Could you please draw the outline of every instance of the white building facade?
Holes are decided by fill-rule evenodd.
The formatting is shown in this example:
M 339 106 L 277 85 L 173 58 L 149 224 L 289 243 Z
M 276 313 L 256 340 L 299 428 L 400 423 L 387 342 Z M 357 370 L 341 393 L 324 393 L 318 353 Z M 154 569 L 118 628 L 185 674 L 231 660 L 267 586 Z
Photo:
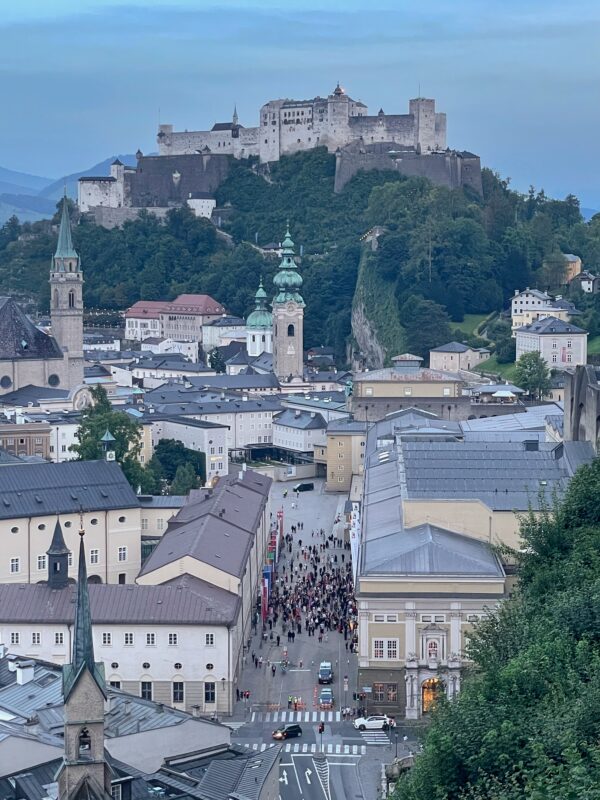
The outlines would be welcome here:
M 554 317 L 546 317 L 521 328 L 516 331 L 516 360 L 528 352 L 539 352 L 551 369 L 566 369 L 587 363 L 587 342 L 588 332 Z

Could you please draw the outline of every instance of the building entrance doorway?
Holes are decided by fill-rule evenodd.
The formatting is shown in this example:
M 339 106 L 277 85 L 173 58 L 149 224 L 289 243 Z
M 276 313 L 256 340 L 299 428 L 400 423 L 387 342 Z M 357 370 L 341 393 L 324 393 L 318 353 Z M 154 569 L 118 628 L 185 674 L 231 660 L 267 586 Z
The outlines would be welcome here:
M 429 678 L 423 682 L 421 692 L 422 690 L 422 713 L 426 713 L 432 710 L 435 706 L 438 699 L 444 690 L 444 684 L 439 678 Z

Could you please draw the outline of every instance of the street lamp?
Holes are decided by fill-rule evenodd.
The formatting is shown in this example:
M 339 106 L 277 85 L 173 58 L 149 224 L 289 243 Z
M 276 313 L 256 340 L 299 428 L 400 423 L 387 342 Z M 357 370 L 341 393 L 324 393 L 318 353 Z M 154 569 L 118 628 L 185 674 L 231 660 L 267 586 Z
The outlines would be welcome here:
M 395 741 L 395 757 L 397 760 L 398 756 L 398 732 L 397 728 L 394 729 Z

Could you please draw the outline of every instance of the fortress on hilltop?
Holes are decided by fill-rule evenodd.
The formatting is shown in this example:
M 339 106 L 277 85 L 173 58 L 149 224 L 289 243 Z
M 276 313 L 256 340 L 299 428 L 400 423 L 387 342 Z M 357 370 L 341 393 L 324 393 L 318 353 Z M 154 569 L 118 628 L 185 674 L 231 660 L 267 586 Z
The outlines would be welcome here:
M 362 141 L 366 144 L 378 142 L 391 142 L 424 153 L 446 150 L 446 115 L 435 111 L 435 100 L 420 98 L 409 100 L 409 114 L 386 115 L 381 108 L 377 115 L 369 115 L 367 105 L 353 99 L 338 85 L 327 98 L 318 97 L 308 100 L 277 99 L 266 102 L 259 111 L 259 127 L 246 128 L 240 124 L 236 109 L 231 122 L 216 123 L 210 131 L 193 131 L 175 132 L 170 124 L 160 125 L 157 139 L 160 155 L 200 153 L 208 149 L 214 153 L 225 153 L 240 159 L 258 155 L 262 163 L 278 161 L 281 156 L 322 146 L 333 152 L 353 142 Z
M 410 100 L 408 114 L 387 114 L 381 109 L 371 116 L 365 104 L 350 97 L 339 84 L 329 96 L 303 100 L 282 99 L 270 100 L 261 107 L 257 127 L 241 126 L 235 107 L 231 122 L 217 122 L 207 131 L 174 131 L 172 124 L 160 124 L 157 137 L 159 156 L 144 157 L 139 150 L 137 167 L 124 167 L 119 161 L 113 164 L 110 176 L 81 178 L 79 182 L 79 206 L 82 212 L 92 214 L 98 223 L 109 227 L 135 217 L 141 207 L 163 217 L 169 208 L 188 204 L 197 215 L 210 217 L 215 207 L 214 192 L 227 175 L 230 158 L 243 159 L 256 156 L 265 169 L 283 156 L 323 146 L 336 155 L 335 191 L 339 191 L 358 170 L 394 170 L 406 175 L 427 177 L 434 183 L 452 188 L 466 185 L 481 194 L 481 171 L 479 157 L 469 152 L 448 149 L 446 139 L 446 115 L 436 111 L 434 99 L 418 97 Z

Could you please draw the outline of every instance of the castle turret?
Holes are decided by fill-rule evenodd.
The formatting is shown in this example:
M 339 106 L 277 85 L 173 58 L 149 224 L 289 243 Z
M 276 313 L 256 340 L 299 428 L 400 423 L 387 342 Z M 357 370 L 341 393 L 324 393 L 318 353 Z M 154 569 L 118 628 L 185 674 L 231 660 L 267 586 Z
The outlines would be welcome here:
M 73 246 L 66 191 L 63 199 L 57 247 L 52 260 L 50 277 L 52 334 L 69 361 L 69 387 L 83 383 L 83 275 L 78 254 Z
M 262 352 L 272 353 L 273 349 L 273 318 L 271 313 L 267 308 L 267 295 L 263 287 L 262 278 L 261 278 L 258 289 L 255 295 L 255 310 L 250 313 L 246 322 L 246 344 L 248 355 L 254 357 L 260 356 Z
M 58 772 L 58 800 L 109 800 L 111 796 L 110 771 L 104 756 L 104 705 L 106 698 L 103 665 L 95 662 L 84 544 L 84 530 L 81 526 L 72 656 L 71 663 L 63 666 L 64 724 L 64 758 Z
M 294 259 L 294 244 L 291 238 L 288 224 L 282 247 L 282 260 L 273 281 L 276 288 L 276 294 L 273 300 L 273 370 L 281 382 L 299 381 L 303 380 L 303 319 L 305 304 L 300 292 L 303 281 Z

